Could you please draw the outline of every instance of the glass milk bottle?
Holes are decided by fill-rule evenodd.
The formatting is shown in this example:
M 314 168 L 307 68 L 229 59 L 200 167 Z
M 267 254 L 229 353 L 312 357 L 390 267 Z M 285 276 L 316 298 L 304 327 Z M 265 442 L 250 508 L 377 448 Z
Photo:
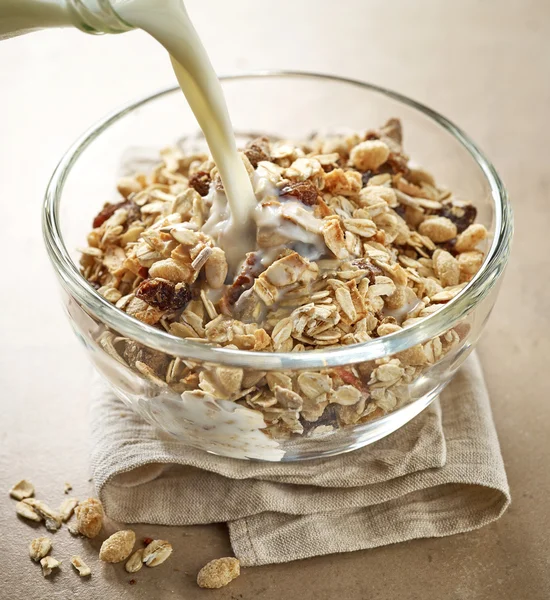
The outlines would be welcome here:
M 75 27 L 85 32 L 94 34 L 107 33 L 121 33 L 134 29 L 131 25 L 125 22 L 114 10 L 109 0 L 0 0 L 0 40 L 42 29 L 58 27 Z

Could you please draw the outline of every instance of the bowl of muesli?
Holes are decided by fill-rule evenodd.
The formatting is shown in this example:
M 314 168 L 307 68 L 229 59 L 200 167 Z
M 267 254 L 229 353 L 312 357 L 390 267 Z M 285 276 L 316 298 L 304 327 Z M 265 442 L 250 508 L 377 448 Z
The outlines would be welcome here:
M 494 303 L 508 257 L 512 233 L 511 210 L 503 184 L 489 162 L 467 136 L 441 115 L 399 94 L 357 81 L 309 73 L 273 72 L 221 78 L 242 157 L 254 187 L 256 244 L 233 269 L 207 222 L 226 200 L 219 174 L 179 88 L 166 89 L 123 107 L 91 128 L 65 153 L 48 186 L 44 211 L 44 235 L 61 287 L 68 318 L 100 375 L 124 402 L 164 432 L 194 447 L 224 456 L 273 461 L 290 461 L 334 455 L 370 444 L 404 425 L 435 400 L 477 343 Z

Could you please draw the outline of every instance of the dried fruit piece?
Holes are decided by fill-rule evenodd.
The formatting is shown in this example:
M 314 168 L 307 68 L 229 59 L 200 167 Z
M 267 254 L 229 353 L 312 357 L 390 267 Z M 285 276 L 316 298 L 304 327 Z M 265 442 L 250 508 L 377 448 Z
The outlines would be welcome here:
M 26 519 L 36 522 L 42 522 L 42 517 L 36 512 L 27 504 L 21 501 L 16 504 L 16 513 L 20 516 Z
M 191 176 L 189 179 L 189 186 L 193 188 L 202 196 L 206 196 L 209 192 L 210 186 L 212 180 L 210 174 L 205 171 L 199 171 Z
M 144 550 L 142 559 L 144 564 L 149 567 L 154 567 L 161 564 L 169 557 L 172 552 L 172 546 L 168 541 L 162 540 L 153 540 Z
M 136 539 L 134 531 L 130 530 L 122 530 L 113 534 L 103 542 L 99 554 L 100 560 L 111 563 L 117 563 L 126 560 L 131 553 Z
M 144 301 L 148 304 L 163 311 L 170 310 L 179 310 L 185 308 L 190 301 L 192 296 L 188 285 L 184 283 L 174 283 L 164 279 L 156 278 L 154 279 L 147 279 L 140 284 L 135 293 L 136 297 Z
M 69 520 L 78 504 L 78 499 L 71 497 L 65 499 L 60 505 L 58 510 L 58 514 L 59 514 L 63 522 L 67 522 Z
M 132 201 L 125 200 L 121 202 L 113 204 L 108 202 L 93 220 L 93 229 L 101 227 L 109 218 L 113 216 L 116 211 L 123 208 L 127 210 L 126 222 L 130 223 L 140 218 L 140 208 Z
M 259 137 L 249 142 L 244 150 L 244 154 L 249 160 L 253 168 L 256 169 L 260 161 L 270 161 L 270 149 L 269 138 L 265 137 Z
M 165 375 L 170 361 L 169 357 L 163 353 L 151 349 L 131 340 L 127 340 L 124 347 L 123 353 L 123 357 L 130 366 L 134 366 L 138 361 L 146 364 L 158 375 L 162 377 Z
M 296 198 L 306 206 L 312 206 L 318 203 L 319 196 L 319 192 L 317 188 L 309 179 L 305 181 L 300 181 L 291 183 L 280 190 L 280 196 L 291 196 Z
M 76 520 L 76 531 L 88 538 L 92 539 L 98 535 L 103 525 L 104 512 L 101 502 L 95 498 L 89 498 L 79 503 L 75 510 Z
M 197 583 L 201 588 L 214 589 L 220 588 L 228 584 L 233 580 L 240 575 L 240 563 L 238 559 L 231 557 L 227 557 L 213 560 L 206 564 L 199 572 L 197 576 Z
M 32 540 L 29 545 L 29 554 L 31 559 L 36 562 L 40 561 L 43 558 L 49 553 L 52 547 L 52 543 L 49 537 L 40 537 Z
M 140 548 L 130 556 L 128 560 L 125 565 L 125 570 L 129 573 L 133 573 L 137 572 L 142 568 L 143 564 L 143 557 L 144 549 Z
M 49 507 L 44 502 L 31 498 L 27 498 L 22 501 L 35 511 L 45 522 L 46 529 L 50 531 L 56 531 L 61 527 L 62 521 L 60 515 Z
M 47 577 L 51 574 L 53 569 L 59 568 L 62 562 L 50 556 L 46 556 L 39 561 L 42 567 L 43 577 Z
M 458 233 L 462 233 L 468 226 L 474 223 L 477 215 L 477 208 L 471 204 L 445 203 L 439 212 L 440 217 L 445 217 L 451 220 L 456 225 Z
M 75 568 L 78 572 L 81 577 L 85 577 L 91 575 L 91 570 L 84 562 L 80 556 L 76 555 L 71 557 L 71 563 Z
M 23 479 L 14 485 L 9 491 L 10 496 L 15 499 L 20 501 L 26 498 L 32 497 L 34 495 L 35 491 L 33 484 L 27 480 Z
M 358 269 L 367 271 L 366 276 L 371 284 L 375 284 L 375 279 L 377 276 L 381 276 L 385 273 L 379 267 L 372 263 L 369 259 L 365 258 L 361 258 L 359 259 L 355 259 L 351 261 L 351 264 Z

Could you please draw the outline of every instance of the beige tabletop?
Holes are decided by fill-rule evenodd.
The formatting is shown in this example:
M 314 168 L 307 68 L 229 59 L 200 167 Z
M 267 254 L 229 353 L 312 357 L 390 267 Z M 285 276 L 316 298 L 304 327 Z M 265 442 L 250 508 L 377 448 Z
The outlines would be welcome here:
M 6 489 L 22 476 L 31 479 L 42 497 L 56 504 L 63 496 L 63 482 L 71 482 L 77 497 L 89 493 L 87 391 L 90 367 L 64 315 L 41 238 L 40 209 L 46 181 L 60 155 L 83 129 L 117 105 L 174 80 L 163 51 L 141 32 L 97 39 L 74 31 L 50 31 L 0 43 L 0 201 L 5 224 L 1 235 L 3 274 L 0 285 L 0 497 L 1 563 L 0 598 L 8 600 L 167 598 L 273 599 L 424 600 L 541 600 L 550 598 L 550 472 L 548 468 L 550 407 L 548 400 L 550 337 L 550 254 L 546 248 L 550 213 L 550 4 L 545 0 L 463 0 L 459 3 L 442 0 L 341 0 L 337 2 L 301 0 L 255 1 L 189 0 L 188 7 L 219 71 L 271 67 L 317 70 L 364 79 L 397 90 L 437 109 L 466 130 L 493 160 L 504 179 L 514 203 L 516 226 L 513 254 L 498 301 L 480 346 L 514 504 L 501 520 L 479 531 L 444 539 L 425 539 L 384 548 L 246 570 L 230 587 L 212 593 L 195 587 L 195 572 L 209 559 L 231 553 L 224 525 L 185 528 L 136 526 L 137 535 L 169 538 L 175 549 L 173 558 L 162 567 L 133 576 L 96 560 L 99 543 L 71 538 L 66 528 L 55 536 L 54 556 L 65 561 L 61 573 L 47 581 L 27 556 L 27 543 L 39 533 L 16 517 Z M 80 553 L 95 569 L 90 581 L 80 580 L 67 561 L 73 553 Z

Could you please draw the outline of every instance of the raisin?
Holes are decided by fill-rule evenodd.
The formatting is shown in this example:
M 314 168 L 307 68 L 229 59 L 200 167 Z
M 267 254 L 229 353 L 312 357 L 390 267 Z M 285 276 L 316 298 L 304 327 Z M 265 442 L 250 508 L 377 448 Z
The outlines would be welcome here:
M 448 218 L 456 225 L 458 233 L 462 233 L 468 226 L 475 222 L 477 215 L 477 208 L 471 204 L 459 205 L 450 203 L 446 203 L 438 213 L 440 216 Z
M 93 228 L 98 228 L 114 214 L 118 209 L 123 208 L 127 209 L 128 212 L 127 223 L 128 224 L 141 218 L 141 213 L 140 208 L 132 201 L 125 200 L 116 204 L 107 203 L 101 211 L 96 216 L 93 221 Z
M 136 362 L 141 362 L 147 365 L 160 377 L 164 377 L 171 359 L 165 354 L 146 347 L 132 340 L 127 340 L 123 352 L 123 357 L 130 366 L 134 367 Z
M 123 207 L 126 203 L 126 201 L 122 201 L 122 202 L 114 204 L 106 203 L 104 207 L 96 216 L 93 221 L 93 228 L 98 228 L 114 214 L 116 210 Z
M 245 148 L 244 153 L 247 157 L 254 168 L 257 168 L 259 162 L 264 161 L 270 161 L 270 149 L 268 137 L 259 137 L 249 142 Z
M 257 253 L 252 252 L 247 254 L 247 257 L 239 273 L 226 293 L 224 298 L 226 304 L 233 305 L 243 293 L 252 287 L 254 280 L 264 269 L 263 265 L 259 259 Z
M 359 258 L 351 261 L 351 264 L 359 269 L 367 271 L 367 277 L 372 285 L 375 283 L 375 277 L 378 276 L 383 275 L 383 271 L 379 267 L 375 265 L 365 258 Z
M 193 188 L 202 196 L 206 196 L 208 193 L 210 188 L 211 178 L 209 173 L 205 171 L 200 171 L 192 175 L 189 179 L 189 186 Z
M 363 187 L 367 186 L 368 183 L 373 174 L 374 173 L 370 170 L 366 170 L 368 171 L 363 172 L 361 176 L 362 178 L 362 183 Z
M 146 546 L 153 542 L 153 538 L 149 537 L 145 537 L 144 539 L 143 537 L 143 544 Z
M 310 206 L 317 204 L 319 194 L 315 185 L 309 181 L 300 181 L 302 182 L 291 183 L 280 190 L 280 196 L 291 196 L 296 198 L 304 204 Z
M 455 247 L 456 243 L 456 238 L 454 238 L 442 244 L 438 244 L 438 248 L 439 248 L 448 252 L 454 256 L 458 254 Z
M 136 291 L 136 297 L 150 305 L 161 310 L 178 310 L 183 308 L 188 304 L 191 299 L 192 295 L 188 285 L 180 283 L 178 284 L 159 278 L 147 279 L 140 284 Z

